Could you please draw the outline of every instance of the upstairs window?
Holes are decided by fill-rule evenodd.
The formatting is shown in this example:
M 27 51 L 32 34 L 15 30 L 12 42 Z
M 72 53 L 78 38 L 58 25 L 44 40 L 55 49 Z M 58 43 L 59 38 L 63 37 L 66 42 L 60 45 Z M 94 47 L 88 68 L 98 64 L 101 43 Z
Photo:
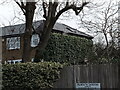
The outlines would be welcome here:
M 32 47 L 36 47 L 38 44 L 40 40 L 38 34 L 33 34 L 31 40 L 31 45 Z
M 12 38 L 7 38 L 7 44 L 6 42 L 7 46 L 8 51 L 9 50 L 16 49 L 20 49 L 20 37 L 10 37 Z

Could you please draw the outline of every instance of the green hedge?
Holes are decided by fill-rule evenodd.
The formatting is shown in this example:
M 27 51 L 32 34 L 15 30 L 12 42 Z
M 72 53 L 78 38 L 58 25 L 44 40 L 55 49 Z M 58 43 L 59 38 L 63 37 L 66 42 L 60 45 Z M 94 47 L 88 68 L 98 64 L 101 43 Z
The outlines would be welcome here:
M 11 65 L 9 64 L 3 65 L 3 80 L 2 85 L 3 83 L 3 89 L 7 90 L 6 89 L 10 90 L 10 88 L 15 88 L 13 89 L 20 88 L 27 89 L 27 88 L 31 89 L 46 88 L 50 88 L 52 87 L 54 82 L 59 78 L 60 70 L 62 69 L 63 65 L 63 64 L 52 62 L 41 62 L 39 63 L 28 63 L 12 64 Z
M 47 46 L 44 52 L 43 57 L 42 59 L 46 61 L 50 61 L 49 60 L 63 63 L 64 62 L 69 63 L 73 63 L 73 61 L 76 61 L 78 63 L 84 62 L 83 61 L 85 57 L 87 58 L 92 50 L 93 43 L 92 40 L 87 39 L 82 37 L 83 38 L 75 36 L 65 35 L 54 33 L 53 33 L 50 38 Z

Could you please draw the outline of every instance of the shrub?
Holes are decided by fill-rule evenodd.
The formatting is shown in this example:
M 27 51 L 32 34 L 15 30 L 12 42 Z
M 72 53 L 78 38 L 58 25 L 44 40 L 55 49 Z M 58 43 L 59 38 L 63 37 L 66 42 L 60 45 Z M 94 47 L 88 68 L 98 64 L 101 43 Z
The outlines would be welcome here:
M 74 63 L 72 62 L 76 61 L 76 63 L 84 62 L 83 61 L 85 57 L 87 57 L 92 50 L 92 44 L 93 46 L 92 40 L 87 39 L 82 37 L 73 36 L 69 35 L 65 35 L 61 34 L 53 33 L 50 38 L 48 42 L 48 44 L 45 50 L 41 59 L 45 60 L 46 61 L 50 60 L 53 61 L 59 62 L 62 63 L 66 62 L 67 63 Z
M 52 87 L 54 82 L 59 78 L 60 70 L 61 68 L 62 70 L 63 65 L 59 63 L 51 62 L 41 62 L 39 63 L 28 63 L 12 64 L 11 65 L 9 64 L 3 65 L 3 89 L 7 90 L 5 89 L 10 88 L 8 89 L 13 88 L 24 88 L 22 89 L 26 88 L 27 90 L 27 88 L 31 89 L 46 88 L 50 88 Z
M 119 63 L 120 61 L 120 59 L 113 59 L 115 58 L 111 59 L 103 58 L 99 58 L 90 62 L 92 63 L 90 64 L 103 64 L 114 63 L 112 64 Z

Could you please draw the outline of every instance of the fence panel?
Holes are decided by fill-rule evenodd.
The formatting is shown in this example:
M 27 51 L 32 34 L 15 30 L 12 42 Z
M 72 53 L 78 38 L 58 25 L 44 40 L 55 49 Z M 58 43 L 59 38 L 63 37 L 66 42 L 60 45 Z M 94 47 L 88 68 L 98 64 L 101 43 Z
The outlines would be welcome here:
M 61 78 L 58 81 L 54 83 L 54 87 L 57 88 L 71 88 L 75 87 L 75 84 L 78 83 L 100 83 L 102 89 L 103 88 L 117 88 L 118 86 L 117 87 L 118 83 L 118 65 L 116 64 L 100 64 L 98 65 L 80 65 L 68 66 L 64 67 L 61 71 L 61 76 L 60 74 Z

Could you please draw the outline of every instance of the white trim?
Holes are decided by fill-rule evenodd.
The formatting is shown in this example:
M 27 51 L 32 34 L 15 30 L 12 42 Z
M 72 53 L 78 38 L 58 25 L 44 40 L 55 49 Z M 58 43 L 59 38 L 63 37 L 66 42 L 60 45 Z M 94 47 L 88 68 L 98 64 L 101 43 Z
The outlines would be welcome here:
M 19 59 L 15 60 L 8 60 L 7 62 L 8 64 L 12 64 L 13 62 L 13 64 L 17 63 L 21 63 L 22 59 Z

